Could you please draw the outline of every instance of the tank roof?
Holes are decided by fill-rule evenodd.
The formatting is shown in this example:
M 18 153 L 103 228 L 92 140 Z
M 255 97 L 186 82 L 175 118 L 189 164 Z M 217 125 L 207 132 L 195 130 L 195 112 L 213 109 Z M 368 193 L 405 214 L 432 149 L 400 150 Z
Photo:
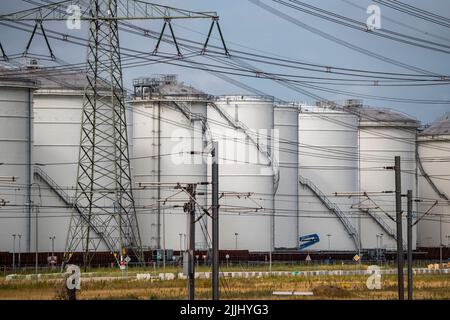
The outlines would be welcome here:
M 17 87 L 24 88 L 30 88 L 35 89 L 39 86 L 37 82 L 32 80 L 33 79 L 21 78 L 13 78 L 1 77 L 0 75 L 0 87 L 12 87 L 19 88 Z
M 160 86 L 159 85 L 159 89 L 162 94 L 171 95 L 206 95 L 205 93 L 191 86 L 187 85 L 183 83 L 171 83 L 167 84 L 164 84 Z
M 179 81 L 177 75 L 171 74 L 159 74 L 157 75 L 153 75 L 149 77 L 141 77 L 133 80 L 134 91 L 134 99 L 149 99 L 165 96 L 201 97 L 203 98 L 207 97 L 207 94 L 191 86 Z
M 450 135 L 450 112 L 448 112 L 438 120 L 433 123 L 424 130 L 421 134 L 422 135 Z
M 24 78 L 39 82 L 39 89 L 45 89 L 50 90 L 55 89 L 62 90 L 60 89 L 80 91 L 84 90 L 87 84 L 86 74 L 83 70 L 71 71 L 62 71 L 57 69 L 49 68 L 5 68 L 4 66 L 0 66 L 0 78 Z M 107 82 L 104 82 L 104 88 L 107 88 Z
M 392 123 L 397 123 L 414 124 L 418 125 L 418 121 L 410 116 L 388 108 L 372 107 L 346 106 L 342 109 L 352 112 L 360 116 L 361 122 L 369 122 Z

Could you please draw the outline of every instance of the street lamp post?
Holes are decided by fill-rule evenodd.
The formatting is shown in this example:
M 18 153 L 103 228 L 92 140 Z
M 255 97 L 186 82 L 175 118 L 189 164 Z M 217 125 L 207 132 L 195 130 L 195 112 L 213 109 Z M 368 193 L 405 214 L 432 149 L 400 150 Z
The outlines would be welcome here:
M 332 235 L 333 234 L 327 234 L 328 240 L 328 250 L 332 249 L 331 248 L 331 244 L 330 239 Z
M 180 242 L 180 255 L 181 257 L 182 247 L 182 235 L 184 234 L 180 233 L 179 232 Z
M 430 237 L 426 237 L 423 239 L 428 240 L 430 240 L 425 242 L 428 243 L 429 247 L 430 246 L 432 245 L 430 244 L 432 241 L 433 237 L 429 236 Z
M 376 234 L 377 239 L 376 252 L 376 257 L 378 263 L 379 260 L 379 239 L 380 235 L 378 234 Z
M 51 259 L 50 261 L 52 265 L 52 269 L 54 266 L 53 260 L 54 254 L 54 244 L 55 236 L 52 236 L 48 238 L 51 240 L 51 246 L 52 250 Z
M 383 262 L 383 235 L 385 234 L 381 233 L 380 236 L 380 250 L 379 250 L 381 254 L 381 266 Z
M 439 249 L 440 255 L 440 265 L 442 265 L 443 261 L 443 249 L 442 232 L 442 215 L 440 215 L 439 218 L 439 226 L 440 224 L 439 231 L 439 241 L 440 241 L 439 245 L 440 251 Z
M 21 239 L 22 235 L 20 234 L 18 234 L 19 241 L 18 248 L 18 265 L 20 269 L 21 263 Z
M 15 244 L 16 234 L 12 234 L 13 240 L 13 260 L 12 265 L 14 271 L 15 269 Z
M 238 233 L 233 234 L 235 235 L 235 250 L 239 249 L 238 248 Z

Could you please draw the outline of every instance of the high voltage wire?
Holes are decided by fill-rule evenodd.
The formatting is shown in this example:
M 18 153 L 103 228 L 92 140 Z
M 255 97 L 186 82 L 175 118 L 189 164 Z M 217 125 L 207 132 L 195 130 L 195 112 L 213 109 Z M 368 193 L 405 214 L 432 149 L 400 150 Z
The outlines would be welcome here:
M 360 72 L 372 73 L 377 74 L 415 76 L 410 74 L 404 74 L 388 72 L 383 72 L 363 70 L 356 69 L 342 68 L 334 66 L 326 65 L 321 65 L 303 62 L 287 58 L 279 59 L 274 58 L 272 53 L 270 53 L 272 56 L 267 56 L 251 54 L 250 53 L 236 50 L 229 50 L 230 52 L 234 52 L 236 57 L 236 53 L 241 53 L 246 55 L 250 55 L 259 57 L 268 58 L 272 60 L 287 62 L 291 62 L 297 64 L 309 66 L 313 66 L 322 68 L 321 72 L 335 72 L 333 70 L 353 71 Z M 159 34 L 150 30 L 138 27 L 130 23 L 125 21 L 120 21 L 121 25 L 125 25 L 141 31 L 143 31 L 147 34 L 151 33 L 158 36 Z M 178 37 L 178 39 L 199 45 L 203 45 L 203 43 L 198 42 L 191 40 Z M 222 49 L 222 47 L 218 47 L 211 44 L 208 46 L 218 49 Z M 36 1 L 28 0 L 22 0 L 31 3 L 38 4 Z M 41 2 L 48 3 L 53 3 L 49 0 L 41 0 Z M 431 76 L 429 71 L 424 71 L 429 75 L 416 75 L 419 76 Z M 251 48 L 247 47 L 245 48 L 250 49 L 253 51 L 262 51 Z M 192 31 L 199 34 L 206 35 L 206 34 L 196 31 Z M 86 7 L 89 7 L 86 1 L 81 1 L 84 2 Z M 185 29 L 190 30 L 189 28 L 179 25 Z M 442 75 L 434 75 L 432 76 L 442 77 Z M 210 52 L 210 50 L 207 51 Z
M 403 74 L 388 72 L 380 72 L 363 70 L 343 68 L 327 65 L 320 65 L 308 63 L 304 63 L 297 60 L 277 59 L 273 57 L 269 57 L 260 55 L 248 54 L 250 53 L 235 50 L 231 50 L 235 53 L 242 53 L 247 55 L 251 55 L 261 57 L 287 62 L 287 61 L 303 65 L 319 67 L 322 69 L 321 72 L 328 72 L 335 72 L 330 70 L 338 70 L 351 71 L 372 73 L 377 74 L 400 75 L 404 75 L 415 76 L 408 74 Z M 159 34 L 150 30 L 138 27 L 128 22 L 122 21 L 121 23 L 122 27 L 123 25 L 131 27 L 137 30 L 143 31 L 147 34 L 153 33 L 157 36 Z M 201 43 L 194 41 L 178 37 L 178 38 L 190 43 L 194 43 L 198 45 L 204 45 Z M 37 5 L 40 4 L 34 1 L 26 0 L 22 0 Z M 42 2 L 47 3 L 52 3 L 51 1 L 41 0 Z M 218 49 L 223 49 L 216 46 L 211 45 L 209 46 Z M 84 2 L 87 8 L 90 6 Z M 428 76 L 426 75 L 418 75 L 421 76 Z M 195 31 L 196 33 L 203 34 Z M 189 30 L 188 28 L 184 27 L 184 28 Z
M 385 28 L 378 30 L 374 30 L 368 31 L 365 23 L 313 6 L 297 0 L 287 0 L 288 2 L 281 0 L 272 0 L 272 1 L 294 9 L 337 24 L 364 32 L 370 35 L 374 35 L 385 38 L 402 43 L 443 53 L 450 54 L 450 46 L 420 38 L 414 37 L 389 30 Z M 292 3 L 298 4 L 294 6 Z
M 323 100 L 323 98 L 320 97 L 318 98 Z M 208 57 L 206 58 L 210 58 L 212 57 Z
M 318 149 L 321 149 L 321 147 L 308 146 L 310 147 Z M 187 126 L 185 127 L 191 129 L 191 127 Z M 174 124 L 178 125 L 181 123 L 175 123 Z M 364 159 L 364 157 L 359 158 L 362 159 Z M 280 150 L 282 150 L 281 148 Z M 289 149 L 288 151 L 290 151 Z M 328 151 L 330 151 L 329 149 Z M 321 154 L 320 156 L 322 156 Z M 345 158 L 344 160 L 346 160 Z M 444 160 L 443 158 L 442 160 Z M 380 160 L 381 162 L 381 159 Z
M 409 24 L 404 23 L 399 21 L 396 19 L 391 18 L 384 13 L 383 14 L 383 20 L 385 20 L 397 25 L 401 26 L 425 35 L 428 36 L 441 40 L 448 42 L 450 42 L 450 38 L 443 37 L 437 34 L 427 31 L 425 31 Z M 366 8 L 355 3 L 349 0 L 340 0 L 349 5 L 360 9 L 366 12 L 367 8 Z
M 442 81 L 442 76 L 438 77 L 435 77 L 435 79 L 416 79 L 387 77 L 385 76 L 370 76 L 347 73 L 342 73 L 333 71 L 334 67 L 326 67 L 325 71 L 325 66 L 321 66 L 324 70 L 320 70 L 308 69 L 311 71 L 330 73 L 336 73 L 341 75 L 345 75 L 369 77 L 377 79 L 385 79 L 400 80 L 411 81 L 411 80 L 423 82 L 426 81 L 441 82 L 446 83 Z M 65 40 L 51 36 L 51 37 L 61 41 L 75 43 L 79 45 L 86 45 L 78 42 L 73 42 L 73 40 L 65 39 Z M 23 31 L 31 31 L 26 29 L 21 28 L 2 22 L 2 24 L 10 27 L 17 28 Z M 323 78 L 317 77 L 309 77 L 319 79 L 342 80 L 346 80 L 341 78 L 337 79 L 322 77 Z M 127 48 L 123 48 L 123 50 L 132 51 L 142 54 L 149 54 L 145 52 L 141 52 L 134 50 L 130 50 Z M 57 34 L 62 37 L 64 35 L 61 33 L 59 33 L 52 30 L 48 30 L 49 33 Z M 69 37 L 81 41 L 85 41 L 84 39 L 77 37 L 71 36 Z M 24 25 L 31 28 L 28 24 L 17 22 L 13 23 Z M 264 63 L 266 61 L 251 59 L 250 60 Z M 286 76 L 293 76 L 299 77 L 294 75 L 283 75 Z M 152 38 L 156 38 L 156 36 L 151 36 Z M 248 59 L 250 58 L 246 58 L 243 57 L 241 58 Z M 357 81 L 362 81 L 360 80 L 354 80 Z M 129 31 L 128 29 L 124 31 Z M 217 53 L 216 51 L 212 53 Z M 273 65 L 277 64 L 271 63 Z M 138 34 L 142 36 L 142 34 Z M 197 47 L 197 49 L 201 49 Z M 274 74 L 275 76 L 278 74 Z
M 388 193 L 381 191 L 377 192 L 368 192 L 367 194 L 377 197 L 377 202 L 393 205 L 395 204 L 395 200 L 388 200 L 382 198 L 392 198 L 394 197 L 393 193 Z M 136 187 L 132 189 L 135 191 L 148 191 L 155 192 L 159 187 L 160 191 L 177 193 L 177 190 L 174 190 L 175 182 L 173 187 L 162 185 L 155 186 L 154 189 L 147 187 Z M 261 200 L 265 201 L 266 200 L 271 201 L 274 193 L 255 192 L 253 191 L 248 193 L 247 199 Z M 445 200 L 425 197 L 420 197 L 421 196 L 413 198 L 423 203 L 427 203 L 431 204 L 436 203 L 437 206 L 442 206 L 447 207 L 450 203 L 450 202 Z M 276 196 L 291 198 L 317 198 L 313 195 L 297 194 L 288 194 L 276 193 Z M 5 190 L 8 192 L 15 191 L 19 191 L 26 188 L 26 185 L 15 186 L 9 185 L 0 186 L 0 190 Z M 303 204 L 317 204 L 317 202 L 311 202 L 303 200 L 294 201 L 290 200 L 278 200 L 281 202 L 299 202 Z M 12 196 L 19 197 L 24 195 L 20 193 L 7 193 L 1 191 L 0 196 Z M 52 187 L 39 186 L 39 188 L 35 188 L 35 191 L 43 192 L 43 190 L 54 191 Z M 228 198 L 233 198 L 232 191 L 221 190 L 219 194 L 223 194 Z M 62 199 L 59 195 L 44 195 L 40 194 L 38 197 Z M 75 187 L 63 187 L 60 188 L 66 191 L 75 191 Z M 152 198 L 155 206 L 158 201 L 162 201 L 166 198 L 154 199 Z M 207 191 L 202 194 L 205 196 L 211 196 L 213 192 Z M 337 197 L 334 193 L 325 195 L 328 197 Z M 138 199 L 148 199 L 148 197 L 135 197 Z M 355 201 L 349 201 L 348 205 L 356 203 L 356 199 Z M 353 198 L 362 197 L 362 195 L 356 194 Z M 102 189 L 95 189 L 95 191 L 102 191 Z M 109 191 L 115 189 L 107 189 Z
M 391 136 L 387 136 L 390 138 L 394 138 L 394 139 L 398 137 Z M 362 159 L 364 159 L 364 157 L 359 158 Z M 283 140 L 279 140 L 282 142 L 283 142 Z M 288 140 L 287 143 L 290 143 Z M 330 120 L 333 118 L 329 118 Z M 188 127 L 186 126 L 186 128 L 190 128 Z M 167 120 L 166 118 L 165 120 Z M 344 122 L 343 124 L 345 124 Z M 355 126 L 354 128 L 356 128 Z M 318 148 L 320 148 L 319 146 Z M 413 161 L 415 161 L 414 159 Z
M 268 5 L 263 3 L 258 0 L 247 0 L 271 13 L 278 16 L 283 19 L 324 38 L 345 47 L 376 59 L 411 71 L 422 73 L 430 75 L 439 76 L 438 74 L 433 72 L 429 71 L 413 66 L 407 64 L 397 60 L 392 59 L 382 55 L 355 45 L 349 42 L 343 40 L 337 37 L 331 35 L 298 20 Z
M 445 27 L 450 28 L 450 19 L 419 8 L 413 6 L 399 1 L 374 0 L 375 3 L 378 3 L 395 10 L 426 21 Z
M 289 88 L 293 89 L 294 91 L 298 91 L 304 94 L 311 96 L 320 101 L 321 100 L 325 100 L 321 97 L 316 95 L 311 94 L 311 93 L 304 90 L 291 85 L 292 84 L 283 84 Z M 348 127 L 352 127 L 353 126 L 349 124 L 330 117 L 328 117 L 329 120 L 337 123 L 341 123 L 343 125 Z M 401 140 L 403 140 L 410 144 L 414 144 L 415 146 L 415 142 L 408 141 L 394 136 L 390 136 L 389 138 L 400 141 Z M 372 130 L 364 129 L 376 135 L 381 136 L 383 135 L 380 133 L 376 133 Z M 313 116 L 324 118 L 326 118 L 326 116 L 320 115 L 315 115 Z M 351 113 L 351 110 L 347 110 L 346 109 L 347 113 Z M 377 121 L 376 117 L 373 120 Z M 250 65 L 251 68 L 255 68 L 254 67 Z M 359 116 L 355 111 L 354 113 Z M 442 149 L 445 150 L 446 148 Z
M 295 219 L 297 218 L 324 219 L 337 219 L 337 217 L 332 215 L 331 213 L 327 215 L 301 214 L 297 215 L 279 214 L 263 213 L 259 212 L 247 213 L 231 213 L 235 211 L 227 212 L 229 211 L 221 209 L 221 216 L 226 216 L 235 218 L 240 217 L 252 218 L 253 217 L 264 217 L 268 218 L 272 217 L 287 218 L 291 218 Z M 36 218 L 36 214 L 32 215 L 32 219 L 41 219 L 70 218 L 70 214 L 66 214 L 63 212 L 53 212 L 50 214 L 39 212 L 38 213 Z M 450 220 L 445 219 L 427 218 L 429 217 L 421 219 L 421 221 L 429 221 L 446 223 L 450 223 Z M 350 219 L 354 218 L 371 220 L 374 219 L 367 215 L 360 214 L 360 216 L 354 215 L 347 215 L 346 217 Z M 137 209 L 135 210 L 139 216 L 146 215 L 157 215 L 156 209 L 154 212 L 144 212 Z M 11 216 L 4 216 L 0 215 L 0 219 L 26 219 L 29 217 Z M 185 213 L 179 212 L 180 213 L 172 212 L 170 213 L 164 213 L 167 215 L 185 215 Z M 438 217 L 442 217 L 442 215 L 429 213 L 428 212 L 427 216 Z M 423 214 L 425 213 L 413 211 L 414 214 Z M 35 207 L 39 210 L 43 207 Z M 329 211 L 322 211 L 323 214 Z M 101 215 L 107 215 L 105 214 L 98 214 Z M 1 208 L 0 211 L 1 214 Z
M 259 207 L 246 207 L 235 205 L 225 204 L 221 204 L 221 212 L 229 212 L 229 215 L 238 216 L 263 216 L 270 217 L 268 216 L 283 217 L 293 217 L 293 215 L 287 215 L 287 213 L 299 213 L 297 212 L 310 213 L 304 217 L 309 217 L 313 218 L 317 217 L 330 218 L 336 219 L 337 217 L 328 210 L 284 209 L 276 209 L 276 211 L 285 213 L 284 215 L 275 213 L 275 208 Z M 372 219 L 369 215 L 358 211 L 358 209 L 352 210 L 343 210 L 347 218 L 363 218 Z M 74 209 L 70 206 L 46 205 L 41 205 L 33 204 L 33 208 L 38 210 L 45 209 Z M 18 216 L 2 216 L 3 208 L 11 207 L 20 210 L 28 208 L 26 205 L 8 205 L 0 208 L 0 218 L 27 218 L 25 215 L 24 217 Z M 144 206 L 137 206 L 136 211 L 141 214 L 155 215 L 159 213 L 157 208 L 149 209 Z M 181 205 L 174 205 L 170 206 L 164 206 L 160 209 L 174 209 L 173 214 L 185 215 L 185 214 Z M 446 213 L 442 214 L 438 213 L 427 213 L 427 211 L 418 211 L 414 210 L 413 214 L 426 214 L 432 216 L 444 216 L 450 218 L 450 216 Z M 61 211 L 52 213 L 62 213 L 61 217 L 69 216 L 66 212 Z M 231 211 L 234 209 L 248 209 L 247 211 L 241 212 Z M 385 211 L 389 213 L 395 213 L 395 211 Z M 108 213 L 100 213 L 100 215 L 108 215 Z M 4 213 L 12 212 L 10 209 Z M 382 216 L 381 212 L 375 214 Z M 45 213 L 39 212 L 37 214 L 43 214 Z M 105 206 L 105 209 L 111 207 Z
M 310 147 L 318 149 L 322 149 L 321 147 L 317 147 L 309 146 Z M 174 124 L 179 125 L 180 123 L 173 122 Z M 187 126 L 185 127 L 191 129 L 191 127 Z M 364 157 L 361 157 L 361 159 L 364 159 Z M 381 158 L 380 161 L 382 160 Z M 442 161 L 444 160 L 443 158 Z M 328 151 L 330 151 L 329 149 Z M 321 154 L 320 156 L 322 156 Z

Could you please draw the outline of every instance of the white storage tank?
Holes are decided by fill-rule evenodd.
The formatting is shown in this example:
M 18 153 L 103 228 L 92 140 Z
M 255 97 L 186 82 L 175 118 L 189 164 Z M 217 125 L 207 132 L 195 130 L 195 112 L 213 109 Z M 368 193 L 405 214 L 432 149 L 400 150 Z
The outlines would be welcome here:
M 358 190 L 357 177 L 358 133 L 357 125 L 359 119 L 354 115 L 323 104 L 316 106 L 302 106 L 299 115 L 299 129 L 298 133 L 299 151 L 298 161 L 299 165 L 299 236 L 305 236 L 311 234 L 317 234 L 321 240 L 306 250 L 359 251 L 359 237 L 356 227 L 355 210 L 351 208 L 356 200 L 352 198 L 336 196 L 336 194 L 353 193 Z
M 188 183 L 207 182 L 207 166 L 203 156 L 203 151 L 207 141 L 204 123 L 206 116 L 208 96 L 201 92 L 191 87 L 178 82 L 174 75 L 161 75 L 156 77 L 135 79 L 134 83 L 135 91 L 134 99 L 129 102 L 133 110 L 133 173 L 135 185 L 140 182 L 150 186 L 144 189 L 136 188 L 134 192 L 142 241 L 143 245 L 152 248 L 187 249 L 187 213 L 183 212 L 183 204 L 188 201 L 187 195 L 174 187 L 179 183 L 184 187 Z M 206 229 L 206 216 L 196 223 L 196 249 L 207 249 Z M 206 203 L 206 186 L 197 186 L 197 192 L 204 194 L 196 197 L 198 204 L 205 207 Z M 198 207 L 197 214 L 201 213 Z
M 300 109 L 300 104 L 296 103 L 287 103 L 277 102 L 274 109 L 275 123 L 274 127 L 277 131 L 279 140 L 278 147 L 279 181 L 275 196 L 274 241 L 275 249 L 293 249 L 298 247 L 299 223 L 299 208 L 298 204 L 299 200 L 298 193 L 299 186 L 298 175 L 298 154 L 299 150 L 298 137 L 298 116 Z
M 34 195 L 33 203 L 39 215 L 38 232 L 38 251 L 50 252 L 52 248 L 52 242 L 50 237 L 55 237 L 54 244 L 54 250 L 58 252 L 64 252 L 70 219 L 73 212 L 72 207 L 77 177 L 78 162 L 84 89 L 87 83 L 85 73 L 72 71 L 57 73 L 37 67 L 28 67 L 15 71 L 18 75 L 39 81 L 39 89 L 34 91 L 33 144 L 33 166 L 32 170 L 34 179 L 33 191 Z M 33 219 L 32 240 L 34 240 L 35 228 Z M 103 243 L 98 250 L 107 250 Z M 32 249 L 36 250 L 33 244 Z
M 367 192 L 368 197 L 362 195 L 360 199 L 362 208 L 369 209 L 361 215 L 359 226 L 363 248 L 369 249 L 380 248 L 388 250 L 396 250 L 396 223 L 390 218 L 395 218 L 395 192 L 395 174 L 393 170 L 387 170 L 386 167 L 393 167 L 395 156 L 401 156 L 401 176 L 402 194 L 406 194 L 408 189 L 413 191 L 413 197 L 417 197 L 416 178 L 416 134 L 418 122 L 409 116 L 387 109 L 357 106 L 349 106 L 347 110 L 359 116 L 359 189 L 361 193 Z M 404 247 L 406 244 L 406 215 L 404 215 L 403 228 Z M 406 210 L 406 198 L 402 197 L 402 209 Z M 415 248 L 416 234 L 414 227 L 413 234 L 413 248 Z M 416 205 L 413 210 L 417 209 Z
M 50 237 L 55 237 L 54 244 L 55 251 L 60 252 L 64 251 L 72 211 L 71 207 L 75 193 L 77 174 L 81 127 L 84 88 L 86 84 L 86 74 L 79 72 L 59 75 L 36 70 L 34 75 L 29 73 L 40 80 L 41 86 L 34 96 L 35 108 L 34 128 L 35 136 L 34 146 L 35 160 L 35 177 L 40 186 L 40 191 L 36 199 L 40 205 L 41 222 L 39 226 L 39 246 L 42 251 L 52 250 Z
M 19 234 L 21 239 L 21 251 L 28 251 L 33 248 L 32 232 L 34 213 L 32 206 L 32 188 L 33 180 L 32 167 L 33 157 L 32 153 L 33 133 L 32 127 L 33 115 L 33 92 L 37 87 L 37 82 L 29 80 L 17 78 L 9 78 L 5 76 L 0 76 L 0 220 L 0 251 L 13 251 L 13 234 L 16 234 L 15 249 L 18 253 L 19 239 Z
M 417 247 L 445 247 L 450 246 L 450 182 L 449 178 L 450 168 L 450 113 L 447 113 L 437 121 L 433 123 L 418 136 L 418 152 L 419 194 L 422 201 L 419 205 L 420 218 L 425 212 L 429 212 L 418 224 L 417 237 Z
M 222 195 L 220 199 L 220 241 L 222 249 L 243 249 L 253 251 L 268 251 L 274 247 L 274 193 L 277 187 L 277 173 L 275 155 L 272 141 L 274 141 L 274 98 L 267 96 L 230 95 L 217 97 L 215 103 L 208 108 L 208 124 L 211 130 L 213 138 L 219 142 L 219 191 Z

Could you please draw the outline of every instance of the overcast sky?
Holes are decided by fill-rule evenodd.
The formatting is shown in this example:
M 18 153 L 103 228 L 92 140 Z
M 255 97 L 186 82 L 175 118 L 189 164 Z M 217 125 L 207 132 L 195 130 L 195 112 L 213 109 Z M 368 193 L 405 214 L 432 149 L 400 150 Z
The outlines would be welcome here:
M 280 56 L 301 61 L 348 68 L 407 73 L 411 72 L 356 52 L 313 34 L 258 7 L 246 0 L 155 0 L 151 2 L 180 7 L 196 11 L 215 11 L 219 14 L 221 27 L 229 48 L 246 51 L 259 50 L 267 54 Z M 358 46 L 374 52 L 435 73 L 450 75 L 450 55 L 382 39 L 360 31 L 352 30 L 282 6 L 269 0 L 262 1 L 309 25 Z M 230 94 L 247 92 L 203 71 L 159 64 L 136 68 L 128 68 L 124 70 L 124 80 L 127 88 L 131 88 L 131 80 L 136 77 L 147 76 L 156 73 L 178 73 L 181 80 L 211 94 Z M 450 28 L 443 27 L 397 12 L 385 7 L 381 7 L 382 28 L 385 28 L 434 41 L 450 46 Z M 376 96 L 417 99 L 450 100 L 450 87 L 444 86 L 383 88 L 379 87 L 338 86 L 331 88 Z M 374 106 L 392 108 L 414 116 L 423 123 L 433 121 L 444 113 L 450 111 L 450 105 L 422 105 L 364 99 L 365 104 Z M 352 3 L 365 8 L 372 3 L 368 0 L 303 0 L 304 2 L 365 22 L 368 16 L 364 10 L 350 4 Z M 280 85 L 269 80 L 244 78 L 235 78 L 264 92 L 286 100 L 304 101 L 313 103 L 314 99 Z M 0 40 L 7 53 L 12 54 L 22 52 L 27 42 L 27 33 L 0 25 Z M 186 20 L 174 22 L 174 30 L 177 36 L 203 41 L 209 27 L 209 22 Z M 57 57 L 71 63 L 84 61 L 86 49 L 51 39 L 51 43 Z M 405 2 L 450 18 L 450 0 L 402 0 Z M 154 40 L 122 33 L 121 38 L 121 46 L 151 53 L 155 45 Z M 1 14 L 31 7 L 30 5 L 18 0 L 2 0 L 0 4 Z M 76 32 L 66 29 L 64 24 L 49 23 L 48 28 L 86 37 L 87 29 L 84 24 L 81 30 Z M 315 94 L 330 100 L 343 100 L 353 97 L 310 90 Z M 162 26 L 162 21 L 140 22 L 139 25 L 159 32 Z M 43 41 L 36 41 L 31 48 L 32 53 L 46 54 L 46 49 Z M 276 68 L 258 65 L 264 71 L 278 72 Z M 162 46 L 163 52 L 175 52 L 174 47 Z M 290 70 L 290 73 L 302 74 L 302 70 Z M 218 44 L 217 39 L 213 39 L 213 44 Z

